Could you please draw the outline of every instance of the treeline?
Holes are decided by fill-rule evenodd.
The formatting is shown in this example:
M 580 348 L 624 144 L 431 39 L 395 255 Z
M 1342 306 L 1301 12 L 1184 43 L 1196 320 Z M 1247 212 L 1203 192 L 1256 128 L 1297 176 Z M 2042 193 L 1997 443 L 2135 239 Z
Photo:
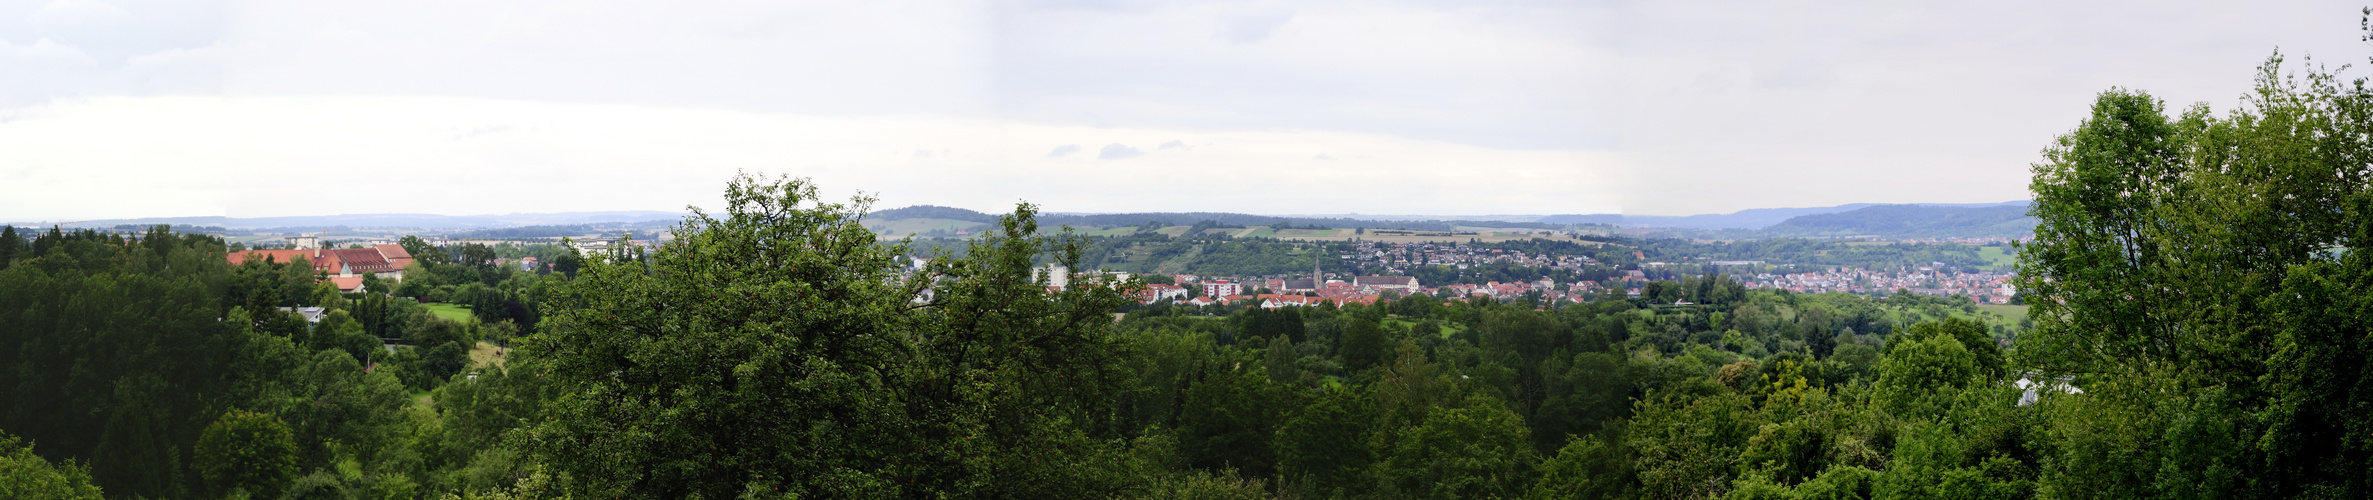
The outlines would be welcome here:
M 497 462 L 472 457 L 494 439 L 475 403 L 447 395 L 447 384 L 467 377 L 467 354 L 443 357 L 437 349 L 387 347 L 383 339 L 463 353 L 476 341 L 478 325 L 437 319 L 411 302 L 373 294 L 344 294 L 322 283 L 306 261 L 229 263 L 221 239 L 158 228 L 137 236 L 51 230 L 28 242 L 0 227 L 0 316 L 0 385 L 9 403 L 0 416 L 10 451 L 0 490 L 26 498 L 96 498 L 96 492 L 75 484 L 97 485 L 110 497 L 194 498 L 307 496 L 405 498 L 511 483 Z M 294 308 L 325 307 L 326 315 L 311 323 Z M 28 448 L 48 460 L 30 465 L 19 452 Z M 414 401 L 411 391 L 430 390 L 435 404 Z

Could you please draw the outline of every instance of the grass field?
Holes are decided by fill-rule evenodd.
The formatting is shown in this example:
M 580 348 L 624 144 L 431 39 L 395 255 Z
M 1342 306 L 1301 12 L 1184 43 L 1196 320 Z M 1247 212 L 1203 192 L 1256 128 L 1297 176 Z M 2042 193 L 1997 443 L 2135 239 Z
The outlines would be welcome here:
M 499 367 L 504 365 L 506 350 L 486 342 L 478 342 L 469 353 L 472 367 L 486 366 L 490 365 Z
M 1441 322 L 1436 324 L 1441 326 L 1440 336 L 1446 339 L 1465 329 L 1463 325 L 1451 322 Z M 1397 325 L 1401 328 L 1407 328 L 1414 327 L 1418 322 L 1396 317 L 1389 317 L 1384 320 L 1384 324 L 1391 326 Z
M 2007 271 L 2012 269 L 2016 262 L 2015 256 L 2010 253 L 2010 248 L 2001 246 L 1989 246 L 1979 248 L 1978 256 L 1988 261 L 1988 268 L 1994 270 Z
M 454 321 L 465 321 L 472 316 L 470 309 L 464 306 L 445 303 L 426 303 L 421 304 L 438 317 Z
M 2025 305 L 2004 305 L 1987 304 L 1978 306 L 1981 311 L 1990 312 L 2004 316 L 2014 322 L 2019 319 L 2025 318 L 2029 307 Z

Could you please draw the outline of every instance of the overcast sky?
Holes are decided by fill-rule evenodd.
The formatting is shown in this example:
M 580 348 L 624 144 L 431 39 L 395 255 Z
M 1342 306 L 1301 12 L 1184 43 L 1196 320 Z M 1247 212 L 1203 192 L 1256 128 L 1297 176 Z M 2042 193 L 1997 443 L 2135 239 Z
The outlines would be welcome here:
M 863 190 L 890 207 L 927 203 L 1001 212 L 1020 200 L 1067 212 L 1180 211 L 1407 214 L 1709 213 L 1864 202 L 1989 202 L 2026 199 L 2027 167 L 2053 136 L 2077 125 L 2093 95 L 2114 85 L 2150 91 L 2177 107 L 2200 101 L 2227 110 L 2248 90 L 2255 66 L 2274 51 L 2359 67 L 2373 49 L 2359 40 L 2359 5 L 2333 2 L 1908 2 L 1240 1 L 917 1 L 757 2 L 0 0 L 0 220 L 24 221 L 195 215 L 263 216 L 406 212 L 451 214 L 716 208 L 723 184 L 736 170 L 808 177 L 838 197 Z

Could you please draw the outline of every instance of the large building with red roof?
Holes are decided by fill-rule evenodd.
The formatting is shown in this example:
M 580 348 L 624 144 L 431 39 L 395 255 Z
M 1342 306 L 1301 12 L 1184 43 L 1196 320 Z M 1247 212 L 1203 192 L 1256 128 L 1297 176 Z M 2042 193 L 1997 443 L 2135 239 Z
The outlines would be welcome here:
M 249 261 L 290 262 L 300 258 L 307 260 L 315 272 L 329 275 L 343 292 L 359 288 L 362 276 L 377 276 L 381 278 L 401 280 L 404 269 L 415 260 L 401 245 L 384 244 L 366 248 L 343 249 L 257 250 L 233 252 L 226 255 L 232 264 L 239 265 Z

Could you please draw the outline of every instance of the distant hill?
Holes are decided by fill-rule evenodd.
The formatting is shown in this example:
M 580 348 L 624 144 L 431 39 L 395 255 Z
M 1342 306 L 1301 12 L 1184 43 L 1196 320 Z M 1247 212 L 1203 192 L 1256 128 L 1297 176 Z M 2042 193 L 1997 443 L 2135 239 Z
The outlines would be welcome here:
M 892 221 L 910 219 L 946 219 L 970 222 L 991 223 L 996 222 L 997 216 L 967 209 L 929 205 L 912 206 L 869 213 L 866 218 L 881 221 Z
M 1816 237 L 1875 236 L 1887 238 L 1998 237 L 2016 237 L 2032 235 L 2037 220 L 2026 215 L 2028 208 L 2024 202 L 1983 206 L 1874 205 L 1843 212 L 1807 215 L 1791 218 L 1758 231 L 1762 237 Z
M 1759 229 L 1779 223 L 1791 218 L 1806 215 L 1843 212 L 1873 205 L 1864 203 L 1824 207 L 1751 209 L 1725 214 L 1704 214 L 1684 216 L 1662 216 L 1613 214 L 1557 215 L 1541 218 L 1541 222 L 1576 224 L 1590 223 L 1615 225 L 1627 227 L 1651 227 L 1693 229 Z
M 1210 221 L 1221 227 L 1256 227 L 1283 224 L 1337 228 L 1400 229 L 1444 231 L 1460 227 L 1563 229 L 1586 224 L 1646 228 L 1671 228 L 1693 236 L 1720 238 L 1761 238 L 1870 236 L 1885 238 L 2011 237 L 2030 235 L 2035 221 L 2025 215 L 2027 201 L 1975 204 L 1851 204 L 1828 207 L 1753 209 L 1731 213 L 1684 216 L 1634 216 L 1611 214 L 1532 216 L 1509 216 L 1535 219 L 1527 222 L 1459 219 L 1413 220 L 1404 219 L 1382 220 L 1319 216 L 1275 216 L 1214 212 L 1095 214 L 1062 213 L 1042 214 L 1039 221 L 1045 227 L 1105 228 L 1148 225 L 1181 226 Z M 907 225 L 937 227 L 953 221 L 993 223 L 997 215 L 958 208 L 923 205 L 881 211 L 868 215 L 868 227 L 892 228 L 888 223 L 906 220 L 918 221 Z
M 1569 214 L 1538 217 L 1537 222 L 1563 224 L 1603 224 L 1627 227 L 1719 230 L 1726 229 L 1763 229 L 1802 216 L 1849 212 L 1881 205 L 1870 203 L 1857 203 L 1824 207 L 1748 209 L 1726 214 L 1703 214 L 1683 216 L 1666 216 L 1611 214 Z M 2026 207 L 2025 200 L 1999 203 L 1961 204 L 1911 204 L 1916 206 L 1935 207 L 1976 208 L 2011 206 Z
M 1187 226 L 1210 220 L 1220 227 L 1250 227 L 1282 224 L 1336 228 L 1397 229 L 1433 231 L 1449 231 L 1461 226 L 1542 229 L 1561 229 L 1570 224 L 1560 223 L 1460 220 L 1373 220 L 1349 218 L 1294 217 L 1215 212 L 1150 212 L 1107 214 L 1042 213 L 1038 220 L 1042 227 L 1071 226 L 1081 228 L 1136 226 L 1151 224 L 1166 226 Z M 919 205 L 875 212 L 867 216 L 868 224 L 913 219 L 938 219 L 974 222 L 993 223 L 1000 214 L 990 214 L 959 208 L 925 205 Z

